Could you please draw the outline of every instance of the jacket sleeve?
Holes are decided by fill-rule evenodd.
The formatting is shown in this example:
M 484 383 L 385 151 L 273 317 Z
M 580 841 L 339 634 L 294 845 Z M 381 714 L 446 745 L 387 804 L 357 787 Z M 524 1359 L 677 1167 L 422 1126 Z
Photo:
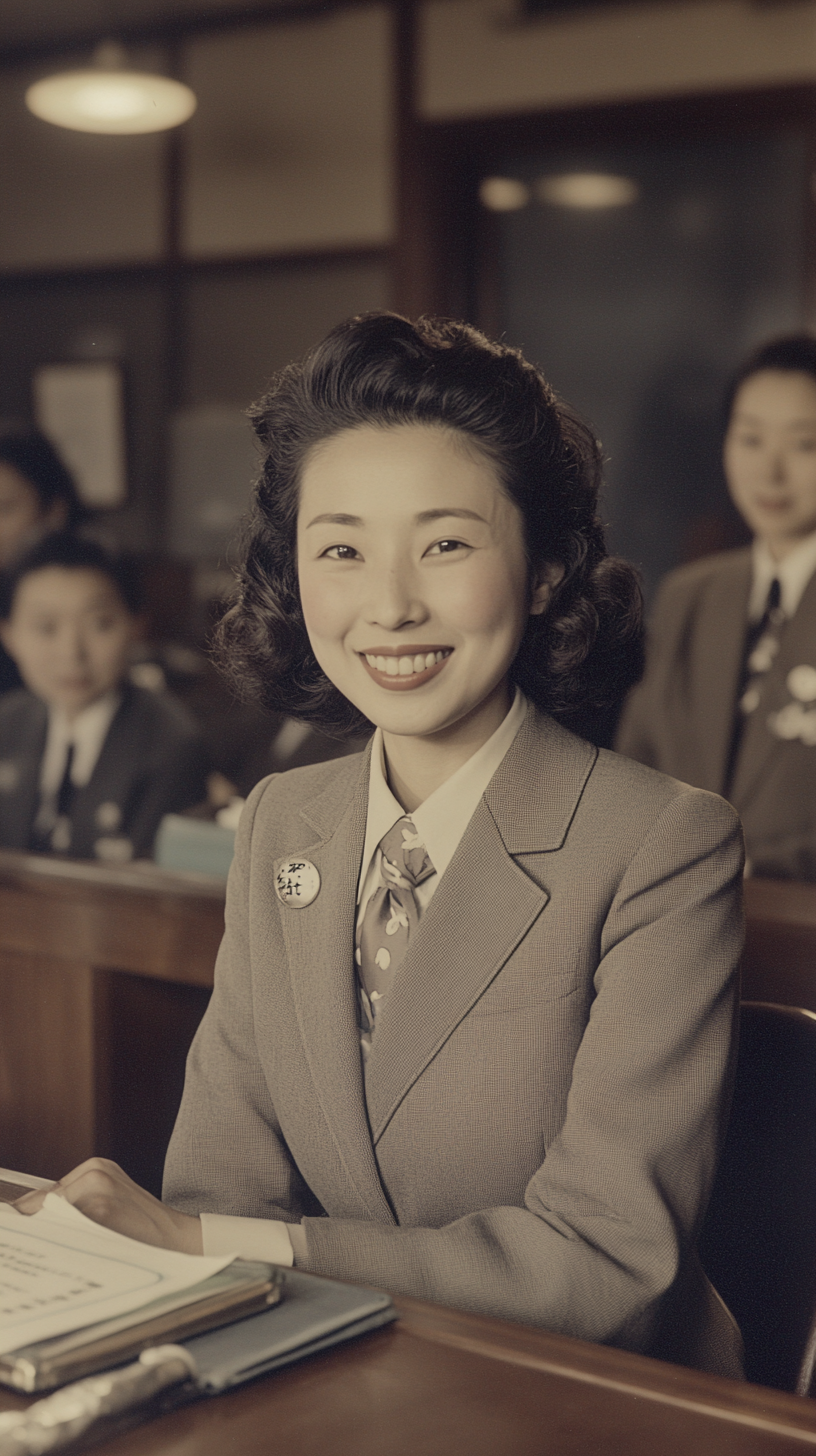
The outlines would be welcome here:
M 653 1349 L 664 1297 L 689 1261 L 710 1192 L 729 1104 L 742 936 L 741 893 L 742 844 L 737 815 L 717 797 L 688 789 L 671 799 L 628 867 L 603 925 L 592 1010 L 575 1059 L 565 1122 L 526 1189 L 523 1206 L 484 1208 L 435 1230 L 306 1217 L 307 1255 L 296 1262 L 304 1269 L 534 1324 L 582 1338 L 638 1349 Z
M 183 1100 L 166 1155 L 163 1199 L 181 1211 L 244 1215 L 250 1208 L 255 1216 L 297 1223 L 304 1214 L 321 1212 L 320 1206 L 299 1173 L 283 1138 L 269 1090 L 257 1057 L 250 974 L 249 918 L 250 846 L 256 809 L 269 782 L 268 777 L 259 783 L 248 798 L 236 837 L 236 851 L 228 882 L 225 915 L 225 932 L 216 961 L 213 996 L 188 1054 Z

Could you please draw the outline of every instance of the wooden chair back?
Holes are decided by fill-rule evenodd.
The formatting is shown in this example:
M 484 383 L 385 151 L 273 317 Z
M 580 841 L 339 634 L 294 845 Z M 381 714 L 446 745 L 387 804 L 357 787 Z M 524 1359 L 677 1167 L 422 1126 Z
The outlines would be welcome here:
M 746 1372 L 749 1381 L 805 1395 L 813 1393 L 816 1358 L 816 1012 L 759 1002 L 744 1002 L 741 1009 L 740 1044 L 732 1114 L 725 1146 L 699 1246 L 704 1269 L 740 1324 L 745 1344 Z

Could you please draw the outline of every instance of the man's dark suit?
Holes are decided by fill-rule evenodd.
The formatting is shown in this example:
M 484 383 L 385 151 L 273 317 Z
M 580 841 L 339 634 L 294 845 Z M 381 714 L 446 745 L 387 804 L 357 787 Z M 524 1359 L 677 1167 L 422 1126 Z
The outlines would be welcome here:
M 779 653 L 763 681 L 759 705 L 746 722 L 730 782 L 726 783 L 742 672 L 752 571 L 750 548 L 715 555 L 671 573 L 662 583 L 655 609 L 645 677 L 626 702 L 615 746 L 620 752 L 693 785 L 727 795 L 742 818 L 748 857 L 753 873 L 770 877 L 816 880 L 816 702 L 794 693 L 791 685 L 816 678 L 816 576 L 810 579 L 794 616 L 783 628 Z M 789 724 L 796 736 L 785 736 L 779 729 Z M 808 670 L 791 679 L 794 668 Z
M 206 758 L 198 729 L 185 710 L 170 698 L 127 684 L 88 784 L 75 791 L 70 817 L 72 830 L 69 854 L 77 858 L 125 859 L 149 856 L 161 817 L 201 801 L 206 795 Z M 7 694 L 0 702 L 0 847 L 27 849 L 40 800 L 39 775 L 46 739 L 48 718 L 46 706 L 26 689 Z

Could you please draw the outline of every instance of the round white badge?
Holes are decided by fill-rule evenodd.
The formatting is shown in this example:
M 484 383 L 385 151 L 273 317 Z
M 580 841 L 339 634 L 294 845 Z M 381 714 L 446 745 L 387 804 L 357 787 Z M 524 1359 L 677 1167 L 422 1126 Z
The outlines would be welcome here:
M 312 903 L 318 895 L 320 887 L 320 877 L 317 868 L 307 860 L 299 858 L 290 858 L 282 863 L 275 877 L 275 887 L 278 898 L 283 904 L 295 908 L 302 908 Z
M 788 689 L 793 697 L 800 702 L 810 702 L 816 700 L 816 667 L 806 664 L 794 667 L 789 673 L 786 680 Z

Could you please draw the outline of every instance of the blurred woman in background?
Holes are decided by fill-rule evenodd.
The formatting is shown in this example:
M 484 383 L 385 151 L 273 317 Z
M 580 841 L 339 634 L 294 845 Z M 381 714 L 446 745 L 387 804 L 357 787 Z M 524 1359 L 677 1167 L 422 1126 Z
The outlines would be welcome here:
M 671 572 L 662 583 L 655 607 L 645 678 L 631 694 L 621 719 L 616 746 L 620 752 L 691 784 L 727 796 L 742 817 L 750 872 L 767 877 L 816 881 L 816 339 L 805 335 L 775 339 L 752 353 L 735 376 L 726 398 L 725 473 L 732 500 L 755 537 L 752 546 L 711 556 Z

